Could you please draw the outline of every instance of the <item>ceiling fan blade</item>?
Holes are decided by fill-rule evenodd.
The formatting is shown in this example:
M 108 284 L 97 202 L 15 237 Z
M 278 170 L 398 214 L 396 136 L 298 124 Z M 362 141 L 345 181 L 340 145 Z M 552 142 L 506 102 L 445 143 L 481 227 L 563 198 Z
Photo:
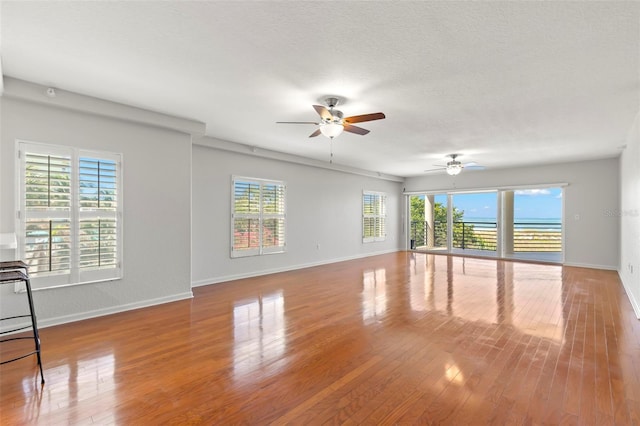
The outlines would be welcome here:
M 369 133 L 371 131 L 362 128 L 345 123 L 343 124 L 344 130 L 344 131 L 361 135 L 365 135 Z
M 483 166 L 479 165 L 475 164 L 477 165 L 472 165 L 466 166 L 465 164 L 464 168 L 468 170 L 483 170 L 486 168 Z
M 470 170 L 483 170 L 486 168 L 476 162 L 473 161 L 471 162 L 462 163 L 462 167 L 465 169 Z
M 424 170 L 425 173 L 436 173 L 441 172 L 447 169 L 445 168 L 447 167 L 438 167 L 440 168 L 430 169 Z
M 327 108 L 323 106 L 319 105 L 313 105 L 313 107 L 323 120 L 332 120 L 333 116 Z
M 343 122 L 350 123 L 355 123 L 371 121 L 376 120 L 383 119 L 385 118 L 385 114 L 381 112 L 377 112 L 379 113 L 374 113 L 355 116 L 347 117 L 343 119 Z
M 321 133 L 320 129 L 318 129 L 312 133 L 309 137 L 310 138 L 315 137 L 321 134 Z
M 281 122 L 276 122 L 276 124 L 313 124 L 317 125 L 320 123 L 314 122 L 285 122 L 279 121 Z

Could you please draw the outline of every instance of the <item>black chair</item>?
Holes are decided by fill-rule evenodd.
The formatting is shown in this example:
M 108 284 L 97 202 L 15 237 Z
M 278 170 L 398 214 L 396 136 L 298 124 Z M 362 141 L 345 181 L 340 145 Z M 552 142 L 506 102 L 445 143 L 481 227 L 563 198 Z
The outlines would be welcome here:
M 21 326 L 0 332 L 0 335 L 17 332 L 26 329 L 32 328 L 32 336 L 28 336 L 10 337 L 0 340 L 0 343 L 9 342 L 18 340 L 33 339 L 35 344 L 35 350 L 8 360 L 0 362 L 2 364 L 12 362 L 36 354 L 41 378 L 41 383 L 45 384 L 41 358 L 41 348 L 31 288 L 28 272 L 28 265 L 21 261 L 11 261 L 7 262 L 0 262 L 0 284 L 8 284 L 18 282 L 24 282 L 26 287 L 26 292 L 28 299 L 30 313 L 22 315 L 0 318 L 0 321 L 11 320 L 31 317 L 31 325 Z

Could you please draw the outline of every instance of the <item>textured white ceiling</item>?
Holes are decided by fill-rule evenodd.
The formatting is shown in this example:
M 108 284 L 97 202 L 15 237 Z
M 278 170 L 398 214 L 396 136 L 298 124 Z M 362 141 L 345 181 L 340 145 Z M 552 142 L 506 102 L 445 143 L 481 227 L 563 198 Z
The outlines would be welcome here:
M 401 176 L 419 175 L 450 153 L 463 153 L 462 161 L 475 161 L 491 168 L 617 156 L 640 105 L 640 2 L 143 2 L 1 2 L 1 52 L 4 75 L 205 122 L 208 136 L 326 161 L 329 157 L 329 139 L 306 137 L 316 129 L 313 125 L 282 125 L 275 121 L 313 121 L 318 118 L 311 106 L 327 95 L 340 95 L 348 100 L 340 108 L 347 116 L 383 111 L 388 118 L 360 125 L 372 131 L 366 137 L 345 133 L 334 141 L 334 163 Z

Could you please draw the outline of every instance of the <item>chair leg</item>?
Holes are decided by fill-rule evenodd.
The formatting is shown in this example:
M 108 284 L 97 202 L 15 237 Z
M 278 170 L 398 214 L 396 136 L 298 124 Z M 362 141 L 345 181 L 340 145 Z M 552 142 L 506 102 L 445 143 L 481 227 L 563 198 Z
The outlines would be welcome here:
M 43 371 L 41 356 L 41 348 L 36 316 L 34 306 L 29 277 L 25 281 L 28 299 L 32 325 L 33 332 L 35 344 L 35 350 L 41 378 L 41 384 L 44 384 L 45 382 Z

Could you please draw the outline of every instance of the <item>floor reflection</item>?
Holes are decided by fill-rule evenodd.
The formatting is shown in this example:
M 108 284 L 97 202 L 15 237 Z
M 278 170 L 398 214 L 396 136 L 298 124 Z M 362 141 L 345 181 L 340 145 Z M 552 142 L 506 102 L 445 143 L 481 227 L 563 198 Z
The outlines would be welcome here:
M 116 362 L 114 354 L 110 353 L 85 359 L 72 359 L 54 368 L 45 369 L 46 382 L 44 386 L 34 386 L 34 378 L 23 378 L 22 383 L 23 393 L 25 397 L 24 418 L 34 422 L 39 421 L 41 407 L 54 407 L 58 409 L 71 408 L 83 402 L 93 401 L 108 406 L 116 405 L 117 400 L 114 390 L 116 386 L 115 379 Z M 86 414 L 69 409 L 68 424 L 76 424 L 87 422 Z
M 564 282 L 562 274 L 563 266 L 551 266 L 547 265 L 539 268 L 532 268 L 529 264 L 506 262 L 498 262 L 505 263 L 512 271 L 511 277 L 505 274 L 507 285 L 512 287 L 513 297 L 512 304 L 518 309 L 514 313 L 511 323 L 527 334 L 550 339 L 559 342 L 563 341 L 565 321 L 563 317 L 563 294 Z M 536 309 L 532 307 L 542 305 L 547 309 Z
M 453 384 L 460 385 L 464 383 L 464 377 L 463 373 L 456 363 L 445 363 L 445 375 L 448 380 Z
M 423 265 L 424 269 L 418 269 L 418 265 L 422 262 L 416 262 L 415 256 L 413 259 L 413 266 L 410 270 L 414 273 L 409 276 L 410 294 L 410 305 L 412 310 L 418 312 L 422 312 L 436 309 L 435 304 L 435 262 L 431 259 L 426 261 Z M 432 257 L 435 255 L 427 255 L 427 258 Z M 418 273 L 419 271 L 424 273 Z
M 562 337 L 563 328 L 562 305 L 562 267 L 546 265 L 537 269 L 534 265 L 511 262 L 414 253 L 411 259 L 410 274 L 408 280 L 410 305 L 413 312 L 436 311 L 471 321 L 481 321 L 492 324 L 502 324 L 515 326 L 528 334 L 560 341 Z M 527 307 L 542 302 L 548 307 L 543 310 L 534 310 Z
M 366 324 L 372 320 L 381 318 L 385 315 L 387 308 L 386 269 L 376 269 L 374 270 L 368 270 L 363 272 L 362 310 L 363 319 Z
M 281 367 L 273 362 L 279 360 L 286 350 L 286 339 L 285 330 L 286 326 L 284 297 L 281 291 L 260 296 L 256 299 L 237 303 L 234 307 L 233 314 L 234 341 L 233 356 L 234 378 L 240 379 L 262 368 L 268 374 L 272 369 L 276 370 Z

